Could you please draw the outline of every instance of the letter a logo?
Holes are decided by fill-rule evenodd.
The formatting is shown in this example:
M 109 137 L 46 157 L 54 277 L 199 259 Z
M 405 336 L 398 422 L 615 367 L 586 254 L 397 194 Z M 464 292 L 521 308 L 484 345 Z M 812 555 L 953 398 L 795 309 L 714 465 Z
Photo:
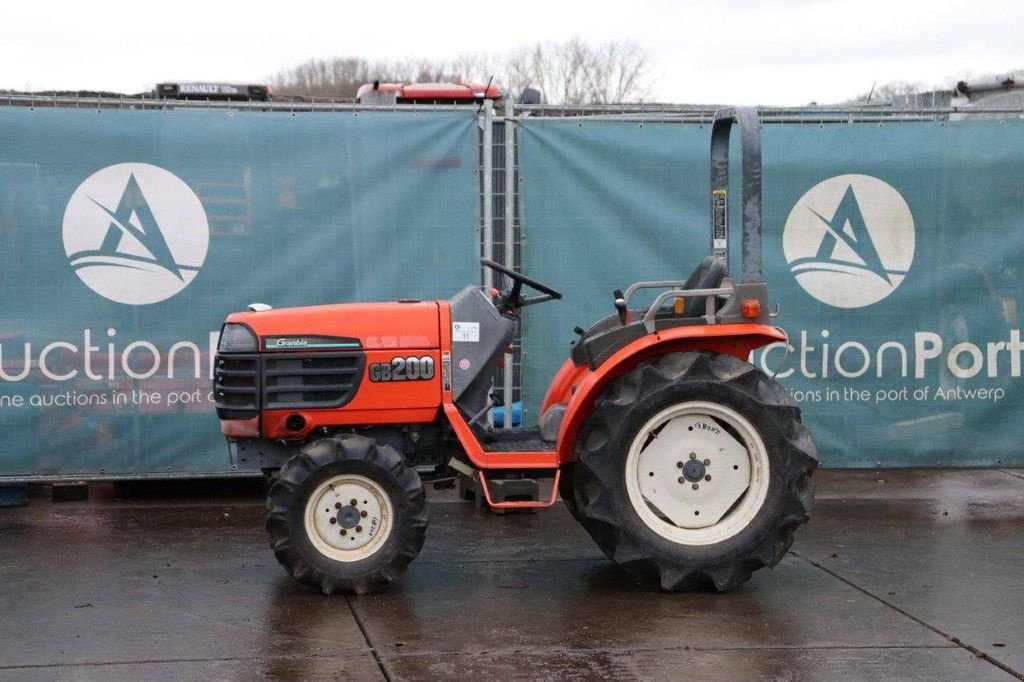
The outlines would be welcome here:
M 815 186 L 800 198 L 790 213 L 783 232 L 783 250 L 791 271 L 803 289 L 821 302 L 840 308 L 857 308 L 874 304 L 891 294 L 904 280 L 913 260 L 915 243 L 913 219 L 908 205 L 895 189 L 879 179 L 864 175 L 843 175 L 831 178 Z
M 205 260 L 209 241 L 208 221 L 200 200 L 186 183 L 168 171 L 150 164 L 124 163 L 105 168 L 88 177 L 71 196 L 64 214 L 63 239 L 69 263 L 81 280 L 98 294 L 115 302 L 138 305 L 160 302 L 180 292 L 194 279 Z

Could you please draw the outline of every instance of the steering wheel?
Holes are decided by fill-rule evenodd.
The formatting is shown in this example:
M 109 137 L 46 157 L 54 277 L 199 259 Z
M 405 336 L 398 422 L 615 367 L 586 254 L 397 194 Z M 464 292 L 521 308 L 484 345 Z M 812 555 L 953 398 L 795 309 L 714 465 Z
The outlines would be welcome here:
M 511 290 L 502 294 L 499 307 L 503 313 L 514 314 L 519 308 L 552 300 L 557 300 L 563 298 L 561 293 L 537 281 L 496 262 L 486 258 L 481 258 L 481 264 L 508 277 L 513 283 Z M 525 298 L 520 295 L 523 284 L 544 294 L 540 296 Z

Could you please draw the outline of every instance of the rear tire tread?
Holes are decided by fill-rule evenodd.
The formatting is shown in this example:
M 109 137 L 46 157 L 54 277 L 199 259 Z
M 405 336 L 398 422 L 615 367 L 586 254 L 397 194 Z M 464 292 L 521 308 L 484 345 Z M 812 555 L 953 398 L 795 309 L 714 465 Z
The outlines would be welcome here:
M 578 519 L 609 558 L 640 578 L 656 578 L 664 590 L 677 591 L 710 585 L 724 592 L 746 581 L 758 568 L 775 566 L 792 546 L 794 530 L 809 519 L 813 497 L 813 483 L 811 476 L 819 461 L 808 430 L 800 422 L 800 408 L 785 389 L 753 366 L 734 357 L 703 352 L 675 352 L 648 360 L 613 381 L 595 401 L 594 409 L 577 436 L 577 462 L 566 469 L 560 491 L 571 513 Z M 771 477 L 780 477 L 784 487 L 782 510 L 765 535 L 740 554 L 722 557 L 716 560 L 679 562 L 660 555 L 627 532 L 609 490 L 624 473 L 625 453 L 613 451 L 611 444 L 624 436 L 617 431 L 642 399 L 681 382 L 699 382 L 722 385 L 739 392 L 777 423 L 784 443 L 783 452 L 772 459 Z M 584 481 L 600 486 L 597 492 L 580 490 Z

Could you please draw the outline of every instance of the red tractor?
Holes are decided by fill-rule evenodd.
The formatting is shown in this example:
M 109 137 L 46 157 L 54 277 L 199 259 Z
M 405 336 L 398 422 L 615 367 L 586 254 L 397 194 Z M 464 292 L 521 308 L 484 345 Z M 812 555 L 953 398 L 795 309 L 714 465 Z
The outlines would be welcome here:
M 215 363 L 216 409 L 240 467 L 259 467 L 272 476 L 266 525 L 276 557 L 294 578 L 324 591 L 368 592 L 394 581 L 421 550 L 427 525 L 427 508 L 422 477 L 460 471 L 474 477 L 492 508 L 552 506 L 560 493 L 567 507 L 612 561 L 670 591 L 712 585 L 723 592 L 747 580 L 754 570 L 779 563 L 811 509 L 816 450 L 796 403 L 784 388 L 747 361 L 751 350 L 787 337 L 769 322 L 767 287 L 761 276 L 761 181 L 759 120 L 752 109 L 724 109 L 714 115 L 711 146 L 711 252 L 685 280 L 639 282 L 614 295 L 614 313 L 578 333 L 569 357 L 548 387 L 536 429 L 494 430 L 485 426 L 495 370 L 512 339 L 517 319 L 525 307 L 562 297 L 556 290 L 490 260 L 482 262 L 508 279 L 503 292 L 468 285 L 448 300 L 345 304 L 275 310 L 259 303 L 226 318 Z M 742 145 L 742 271 L 738 282 L 728 276 L 728 156 L 730 128 L 738 122 Z M 503 484 L 525 479 L 544 482 L 542 499 L 500 499 L 494 492 Z M 642 290 L 659 291 L 650 306 L 636 307 L 635 295 Z

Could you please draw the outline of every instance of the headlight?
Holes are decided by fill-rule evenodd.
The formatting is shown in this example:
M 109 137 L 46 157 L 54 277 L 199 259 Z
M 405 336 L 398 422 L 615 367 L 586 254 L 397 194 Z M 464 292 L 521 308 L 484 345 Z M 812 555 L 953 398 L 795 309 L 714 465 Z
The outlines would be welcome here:
M 256 352 L 257 348 L 256 338 L 252 331 L 246 326 L 242 324 L 225 324 L 222 329 L 218 346 L 218 352 L 225 353 Z

